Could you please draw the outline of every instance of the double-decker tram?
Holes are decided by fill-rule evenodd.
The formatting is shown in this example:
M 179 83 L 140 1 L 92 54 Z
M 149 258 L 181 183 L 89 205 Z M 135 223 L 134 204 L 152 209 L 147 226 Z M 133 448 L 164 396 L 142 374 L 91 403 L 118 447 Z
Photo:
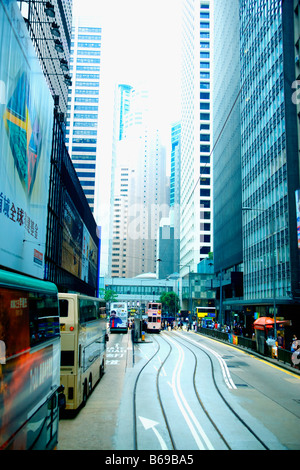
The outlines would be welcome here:
M 79 294 L 63 293 L 59 293 L 60 315 L 61 347 L 61 385 L 63 385 L 66 397 L 66 410 L 76 410 L 82 405 L 84 406 L 95 385 L 100 379 L 104 373 L 105 367 L 107 333 L 106 314 L 106 304 L 104 300 Z
M 127 302 L 112 302 L 110 308 L 110 331 L 113 332 L 120 332 L 127 333 L 128 331 L 128 309 Z
M 161 324 L 162 304 L 160 303 L 152 302 L 148 302 L 147 307 L 147 331 L 151 333 L 155 332 L 159 333 L 161 329 Z
M 54 449 L 57 444 L 58 436 L 60 389 L 60 342 L 58 294 L 56 286 L 49 282 L 6 271 L 0 269 L 0 449 L 15 450 L 29 450 L 33 449 L 42 450 Z

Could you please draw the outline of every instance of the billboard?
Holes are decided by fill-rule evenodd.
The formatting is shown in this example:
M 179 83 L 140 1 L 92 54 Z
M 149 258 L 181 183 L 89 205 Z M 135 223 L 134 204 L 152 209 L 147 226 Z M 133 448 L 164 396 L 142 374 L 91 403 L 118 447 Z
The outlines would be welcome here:
M 97 284 L 97 270 L 98 248 L 78 212 L 67 191 L 65 193 L 65 200 L 63 210 L 63 230 L 62 253 L 62 261 L 61 266 L 70 273 L 87 283 L 96 286 Z
M 11 0 L 0 0 L 0 163 L 0 265 L 40 278 L 44 278 L 44 264 L 50 167 L 50 161 L 52 142 L 53 110 L 53 100 L 43 74 L 26 27 L 16 2 Z

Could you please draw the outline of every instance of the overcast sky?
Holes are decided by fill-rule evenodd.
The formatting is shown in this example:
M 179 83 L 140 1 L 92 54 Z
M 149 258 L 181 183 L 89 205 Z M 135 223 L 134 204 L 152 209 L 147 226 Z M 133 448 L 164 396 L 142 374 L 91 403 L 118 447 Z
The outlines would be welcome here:
M 169 160 L 170 156 L 171 123 L 180 118 L 180 57 L 181 31 L 180 12 L 181 0 L 73 0 L 73 15 L 95 22 L 102 27 L 101 80 L 99 147 L 97 166 L 98 193 L 96 199 L 95 217 L 97 224 L 102 226 L 101 275 L 105 274 L 107 269 L 108 235 L 110 188 L 110 173 L 112 145 L 113 105 L 114 89 L 117 83 L 124 83 L 134 86 L 142 86 L 155 96 L 157 112 L 157 126 L 161 129 Z
M 94 17 L 102 26 L 102 61 L 101 71 L 103 84 L 106 88 L 108 82 L 112 85 L 117 82 L 135 85 L 143 82 L 149 91 L 155 90 L 160 104 L 160 115 L 164 115 L 168 121 L 179 119 L 179 110 L 180 36 L 180 8 L 181 0 L 74 0 L 74 15 L 79 14 L 83 17 Z

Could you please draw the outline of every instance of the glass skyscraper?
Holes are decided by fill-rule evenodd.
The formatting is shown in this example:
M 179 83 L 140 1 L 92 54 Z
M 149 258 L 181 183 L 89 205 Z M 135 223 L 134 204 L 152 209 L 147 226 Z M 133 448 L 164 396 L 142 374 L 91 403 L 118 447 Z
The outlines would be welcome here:
M 181 274 L 187 274 L 189 269 L 196 272 L 198 262 L 207 257 L 212 248 L 212 176 L 211 147 L 211 12 L 211 3 L 207 0 L 184 0 L 183 5 L 183 69 L 182 92 L 181 169 L 180 219 L 181 223 L 180 234 L 180 263 L 182 267 Z
M 266 308 L 264 312 L 272 314 L 275 308 L 284 314 L 284 306 L 280 311 L 280 305 L 289 304 L 291 299 L 293 273 L 298 260 L 294 257 L 296 238 L 295 211 L 295 187 L 291 179 L 293 172 L 298 171 L 292 164 L 292 154 L 287 147 L 290 129 L 287 125 L 289 114 L 287 104 L 292 98 L 285 94 L 285 72 L 284 65 L 282 0 L 262 0 L 258 2 L 243 0 L 240 4 L 240 26 L 241 94 L 241 130 L 242 178 L 243 234 L 244 282 L 244 300 L 256 305 L 257 312 Z
M 173 207 L 175 204 L 180 205 L 180 164 L 181 158 L 180 160 L 181 148 L 181 123 L 177 122 L 172 125 L 171 130 L 171 164 L 170 187 L 170 207 Z
M 67 123 L 66 136 L 66 143 L 73 163 L 92 212 L 94 211 L 96 164 L 96 156 L 97 148 L 100 78 L 101 46 L 101 27 L 92 25 L 83 24 L 79 19 L 75 18 L 72 29 L 71 56 L 72 86 L 69 90 Z
M 214 0 L 214 41 L 213 106 L 213 175 L 214 215 L 214 267 L 216 272 L 230 270 L 240 270 L 243 257 L 242 246 L 242 221 L 241 152 L 240 94 L 239 23 L 239 0 Z

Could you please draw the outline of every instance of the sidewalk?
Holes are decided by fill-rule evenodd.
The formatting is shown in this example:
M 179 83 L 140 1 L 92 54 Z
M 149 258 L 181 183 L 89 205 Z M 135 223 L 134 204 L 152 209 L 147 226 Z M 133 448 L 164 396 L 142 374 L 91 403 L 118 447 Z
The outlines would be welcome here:
M 237 345 L 229 342 L 220 338 L 214 337 L 199 331 L 195 332 L 194 330 L 189 330 L 192 332 L 201 336 L 211 338 L 217 341 L 224 343 L 248 353 L 249 354 L 254 355 L 259 358 L 291 372 L 295 374 L 300 376 L 300 370 L 295 368 L 288 364 L 276 358 L 271 358 L 270 356 L 266 356 L 261 354 L 256 351 L 243 346 Z

